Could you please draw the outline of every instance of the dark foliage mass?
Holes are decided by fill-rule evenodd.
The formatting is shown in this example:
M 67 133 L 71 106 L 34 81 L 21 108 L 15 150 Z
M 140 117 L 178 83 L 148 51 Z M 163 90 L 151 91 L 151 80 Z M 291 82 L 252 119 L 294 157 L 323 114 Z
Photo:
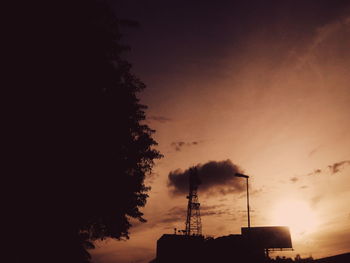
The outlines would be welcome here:
M 298 253 L 294 259 L 285 257 L 285 256 L 282 257 L 278 256 L 275 258 L 274 259 L 270 258 L 265 262 L 274 263 L 309 263 L 317 262 L 317 260 L 314 260 L 312 257 L 302 258 Z
M 14 219 L 15 231 L 15 249 L 21 251 L 27 262 L 39 262 L 41 258 L 48 262 L 79 262 L 90 261 L 86 249 L 93 247 L 92 241 L 109 237 L 117 239 L 128 238 L 129 218 L 145 221 L 140 210 L 146 203 L 148 187 L 144 183 L 145 175 L 151 172 L 154 160 L 162 156 L 152 147 L 157 144 L 152 138 L 153 130 L 141 123 L 145 118 L 145 107 L 138 102 L 137 93 L 144 89 L 145 85 L 131 73 L 131 64 L 122 58 L 123 52 L 129 48 L 121 43 L 120 27 L 124 24 L 133 24 L 115 18 L 108 6 L 101 1 L 87 0 L 80 3 L 73 1 L 68 4 L 51 5 L 55 8 L 41 12 L 45 19 L 39 21 L 40 29 L 32 27 L 31 38 L 26 39 L 33 47 L 30 59 L 24 60 L 26 76 L 17 76 L 27 83 L 16 87 L 13 111 L 14 126 L 12 150 L 17 156 L 13 168 L 13 183 L 15 187 Z
M 208 194 L 225 194 L 244 191 L 245 189 L 245 181 L 235 176 L 236 173 L 240 173 L 242 172 L 239 167 L 231 162 L 231 160 L 226 160 L 224 161 L 210 161 L 204 164 L 199 164 L 195 166 L 197 169 L 199 178 L 201 182 L 199 190 Z M 190 168 L 183 171 L 178 169 L 169 173 L 168 178 L 168 184 L 173 194 L 184 194 L 188 192 L 189 184 L 189 180 Z

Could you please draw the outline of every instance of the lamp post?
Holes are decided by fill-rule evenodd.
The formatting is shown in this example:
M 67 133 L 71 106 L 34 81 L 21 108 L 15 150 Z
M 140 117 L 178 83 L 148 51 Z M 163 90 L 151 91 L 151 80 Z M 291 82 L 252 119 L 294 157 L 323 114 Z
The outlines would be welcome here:
M 235 176 L 239 177 L 246 178 L 246 182 L 247 196 L 247 206 L 248 222 L 248 229 L 250 229 L 250 214 L 249 199 L 249 187 L 248 182 L 249 176 L 247 175 L 242 174 L 238 173 L 236 173 Z

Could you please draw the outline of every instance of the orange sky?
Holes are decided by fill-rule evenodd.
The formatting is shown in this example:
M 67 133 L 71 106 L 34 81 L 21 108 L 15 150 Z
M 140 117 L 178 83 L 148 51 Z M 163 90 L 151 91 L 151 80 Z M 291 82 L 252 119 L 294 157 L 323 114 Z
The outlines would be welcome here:
M 153 176 L 146 180 L 152 187 L 147 205 L 143 210 L 148 223 L 136 224 L 131 230 L 131 239 L 127 241 L 107 241 L 98 244 L 98 248 L 92 252 L 94 262 L 147 262 L 155 257 L 156 240 L 164 233 L 172 233 L 174 227 L 184 229 L 186 201 L 185 196 L 172 196 L 167 185 L 169 172 L 179 168 L 184 170 L 193 165 L 213 160 L 218 161 L 229 159 L 240 167 L 250 176 L 251 192 L 251 214 L 252 226 L 284 225 L 283 217 L 278 218 L 278 209 L 296 203 L 305 206 L 306 212 L 296 216 L 308 218 L 308 213 L 312 214 L 311 225 L 297 232 L 292 230 L 292 240 L 295 251 L 286 255 L 294 256 L 298 253 L 305 257 L 311 255 L 316 258 L 350 251 L 350 211 L 348 203 L 350 196 L 350 16 L 345 15 L 311 28 L 312 35 L 290 44 L 281 34 L 277 39 L 267 37 L 263 28 L 246 34 L 246 43 L 238 54 L 234 47 L 208 65 L 208 60 L 179 58 L 187 62 L 181 68 L 164 71 L 164 78 L 150 73 L 142 75 L 142 67 L 135 63 L 135 70 L 148 86 L 167 85 L 164 89 L 155 90 L 150 88 L 142 94 L 142 102 L 150 106 L 147 112 L 149 125 L 157 131 L 155 138 L 159 144 L 159 150 L 166 156 L 156 163 Z M 214 237 L 240 233 L 240 228 L 246 226 L 245 192 L 236 194 L 214 195 L 199 194 L 199 200 L 208 213 L 202 217 L 203 233 Z M 177 142 L 184 142 L 183 146 L 174 147 Z M 200 71 L 204 74 L 191 74 Z M 202 71 L 203 63 L 207 64 Z

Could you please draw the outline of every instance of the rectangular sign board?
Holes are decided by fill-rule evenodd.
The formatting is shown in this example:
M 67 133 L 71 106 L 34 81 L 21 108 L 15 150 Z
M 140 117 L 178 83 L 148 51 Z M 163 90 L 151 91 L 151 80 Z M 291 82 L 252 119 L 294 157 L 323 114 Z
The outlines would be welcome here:
M 290 232 L 288 227 L 284 226 L 268 226 L 264 227 L 258 227 L 242 228 L 242 235 L 252 240 L 253 242 L 261 247 L 268 249 L 277 248 L 281 249 L 286 248 L 292 248 L 292 244 Z

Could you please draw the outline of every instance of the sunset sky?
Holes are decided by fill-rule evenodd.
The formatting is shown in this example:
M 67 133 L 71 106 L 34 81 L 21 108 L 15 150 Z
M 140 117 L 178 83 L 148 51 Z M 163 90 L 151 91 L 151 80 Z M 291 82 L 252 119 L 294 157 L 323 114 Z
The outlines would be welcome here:
M 298 253 L 304 256 L 322 257 L 350 251 L 350 36 L 350 1 L 325 0 L 293 1 L 168 1 L 152 0 L 148 1 L 122 1 L 113 4 L 118 17 L 138 20 L 140 28 L 124 28 L 124 42 L 133 47 L 127 58 L 133 65 L 133 71 L 148 87 L 140 94 L 141 102 L 148 106 L 146 122 L 157 131 L 154 137 L 159 144 L 158 149 L 164 154 L 164 158 L 157 162 L 152 175 L 147 178 L 147 185 L 152 187 L 147 204 L 143 211 L 148 222 L 143 224 L 134 221 L 129 241 L 105 241 L 97 244 L 98 248 L 92 252 L 94 262 L 102 263 L 123 262 L 148 262 L 155 257 L 156 241 L 165 233 L 173 233 L 173 228 L 184 229 L 187 201 L 185 194 L 175 194 L 168 185 L 168 174 L 178 169 L 186 170 L 191 166 L 208 162 L 230 160 L 249 176 L 252 226 L 287 225 L 291 228 L 294 251 L 280 255 L 294 256 Z M 240 228 L 247 225 L 245 189 L 228 192 L 215 190 L 211 191 L 198 189 L 201 206 L 203 234 L 216 237 L 232 234 L 240 234 Z

